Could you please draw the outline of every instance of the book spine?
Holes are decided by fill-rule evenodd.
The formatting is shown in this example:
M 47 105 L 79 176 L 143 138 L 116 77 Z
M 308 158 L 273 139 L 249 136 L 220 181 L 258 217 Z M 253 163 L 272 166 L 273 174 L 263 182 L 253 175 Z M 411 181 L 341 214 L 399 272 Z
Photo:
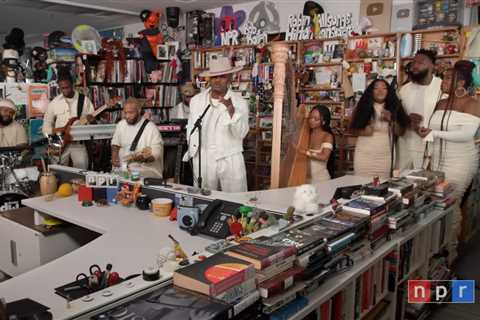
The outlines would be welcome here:
M 281 292 L 289 288 L 293 285 L 294 281 L 294 275 L 290 275 L 289 277 L 280 280 L 276 283 L 267 287 L 261 287 L 259 288 L 260 296 L 265 299 L 271 297 L 276 294 Z
M 246 309 L 251 306 L 260 298 L 260 294 L 258 290 L 255 290 L 248 295 L 233 306 L 234 312 L 234 316 L 238 315 Z
M 224 280 L 214 284 L 210 284 L 209 295 L 212 296 L 218 296 L 223 292 L 238 285 L 239 284 L 248 280 L 255 277 L 255 270 L 253 265 L 249 265 L 249 267 Z
M 214 297 L 215 299 L 223 301 L 227 303 L 233 303 L 243 298 L 248 295 L 252 292 L 256 290 L 256 282 L 254 277 L 240 284 L 229 289 Z
M 278 274 L 292 267 L 295 259 L 292 257 L 291 259 L 287 259 L 280 261 L 264 270 L 260 271 L 256 273 L 258 281 L 262 282 L 277 275 Z
M 262 270 L 277 262 L 296 254 L 296 248 L 293 246 L 286 248 L 267 258 L 262 260 L 261 263 L 261 268 Z

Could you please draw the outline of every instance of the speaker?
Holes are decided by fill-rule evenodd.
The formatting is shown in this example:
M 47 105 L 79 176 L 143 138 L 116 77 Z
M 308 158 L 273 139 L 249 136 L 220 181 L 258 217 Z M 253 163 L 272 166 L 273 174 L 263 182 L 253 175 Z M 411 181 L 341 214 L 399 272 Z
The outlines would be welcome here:
M 180 8 L 178 7 L 167 7 L 166 10 L 167 21 L 167 25 L 172 28 L 177 28 L 179 24 L 179 18 Z
M 197 223 L 199 219 L 199 208 L 195 207 L 188 207 L 180 206 L 177 215 L 177 221 L 180 228 L 188 229 L 192 229 Z

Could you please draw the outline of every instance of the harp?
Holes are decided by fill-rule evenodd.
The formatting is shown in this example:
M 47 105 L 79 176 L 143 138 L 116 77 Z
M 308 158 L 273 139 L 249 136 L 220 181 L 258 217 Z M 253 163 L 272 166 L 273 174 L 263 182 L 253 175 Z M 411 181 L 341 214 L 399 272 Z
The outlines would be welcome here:
M 309 145 L 310 133 L 307 119 L 309 110 L 303 105 L 297 107 L 296 90 L 296 82 L 295 69 L 292 61 L 288 59 L 288 44 L 283 42 L 272 44 L 272 59 L 274 63 L 274 110 L 273 127 L 271 188 L 287 187 L 300 185 L 306 183 L 308 160 L 306 156 L 298 152 L 299 149 L 307 149 Z

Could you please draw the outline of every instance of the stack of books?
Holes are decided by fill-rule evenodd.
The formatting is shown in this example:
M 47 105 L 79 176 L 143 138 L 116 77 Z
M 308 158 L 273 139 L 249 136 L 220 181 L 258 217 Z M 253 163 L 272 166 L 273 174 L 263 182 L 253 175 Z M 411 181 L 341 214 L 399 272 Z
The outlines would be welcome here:
M 258 240 L 251 242 L 246 242 L 228 249 L 225 254 L 245 261 L 254 265 L 257 274 L 256 277 L 258 284 L 258 289 L 262 302 L 262 311 L 266 314 L 271 314 L 286 305 L 297 299 L 297 294 L 305 288 L 298 280 L 304 269 L 300 266 L 294 264 L 296 256 L 297 250 L 295 246 L 284 246 L 272 245 L 268 239 L 264 242 Z
M 444 181 L 435 185 L 434 188 L 430 194 L 434 203 L 434 207 L 443 210 L 445 210 L 452 206 L 457 201 L 453 194 L 454 190 L 454 187 L 446 181 Z
M 369 217 L 370 225 L 368 237 L 371 242 L 371 248 L 377 248 L 381 244 L 385 242 L 388 236 L 388 230 L 389 232 L 387 210 L 388 206 L 386 201 L 377 201 L 366 198 L 363 196 L 350 201 L 343 205 L 343 209 L 349 211 L 365 215 Z
M 221 253 L 217 253 L 204 260 L 174 271 L 173 284 L 178 287 L 194 291 L 227 303 L 232 306 L 234 315 L 238 315 L 244 311 L 248 311 L 249 307 L 255 304 L 259 297 L 259 293 L 256 284 L 256 272 L 253 264 L 249 262 Z

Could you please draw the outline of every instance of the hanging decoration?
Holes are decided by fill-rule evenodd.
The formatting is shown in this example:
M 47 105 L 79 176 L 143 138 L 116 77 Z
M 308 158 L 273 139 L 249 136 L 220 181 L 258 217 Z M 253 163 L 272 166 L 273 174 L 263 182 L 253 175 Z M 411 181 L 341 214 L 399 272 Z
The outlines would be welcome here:
M 140 17 L 143 23 L 144 23 L 145 29 L 139 32 L 139 35 L 143 38 L 140 47 L 141 52 L 145 61 L 145 67 L 147 72 L 150 72 L 156 68 L 157 64 L 156 58 L 157 54 L 157 46 L 163 43 L 163 36 L 159 29 L 161 13 L 157 11 L 144 10 L 140 13 Z
M 220 17 L 215 19 L 215 45 L 229 45 L 238 44 L 238 30 L 242 25 L 246 18 L 246 14 L 244 10 L 239 10 L 234 12 L 233 7 L 228 5 L 222 7 Z
M 244 27 L 242 29 L 242 33 L 244 34 L 246 41 L 247 44 L 254 45 L 264 44 L 267 43 L 267 35 L 265 31 L 259 29 L 250 21 L 248 21 Z
M 278 11 L 275 7 L 275 3 L 268 1 L 261 1 L 252 9 L 249 15 L 249 19 L 257 29 L 262 30 L 267 33 L 273 33 L 280 32 L 280 28 L 279 23 L 280 19 Z
M 288 19 L 288 24 L 285 41 L 290 41 L 307 40 L 312 38 L 312 35 L 310 23 L 310 17 L 304 15 L 300 13 L 295 15 L 290 15 Z

